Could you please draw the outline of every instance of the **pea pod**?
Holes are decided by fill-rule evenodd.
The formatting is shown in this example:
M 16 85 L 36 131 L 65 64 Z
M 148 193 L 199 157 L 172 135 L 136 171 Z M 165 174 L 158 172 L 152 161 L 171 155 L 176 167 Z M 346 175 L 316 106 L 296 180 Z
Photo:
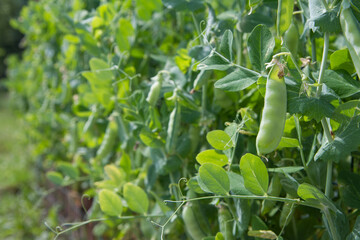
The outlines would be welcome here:
M 266 89 L 264 107 L 261 120 L 259 131 L 256 140 L 256 146 L 258 154 L 260 155 L 269 153 L 275 150 L 279 144 L 282 136 L 285 124 L 286 117 L 287 101 L 287 95 L 285 82 L 283 76 L 283 71 L 280 67 L 279 64 L 275 64 L 272 68 L 268 76 L 266 85 Z
M 223 206 L 220 206 L 218 213 L 218 218 L 220 231 L 223 235 L 225 240 L 231 240 L 235 239 L 232 232 L 233 224 L 233 218 L 228 209 Z
M 345 37 L 347 46 L 349 50 L 352 59 L 358 76 L 360 80 L 360 24 L 357 20 L 352 12 L 351 7 L 349 0 L 344 0 L 342 4 L 342 9 L 340 15 L 340 21 L 343 33 Z
M 292 54 L 292 55 L 296 57 L 298 49 L 299 35 L 296 25 L 293 23 L 291 23 L 291 24 L 287 31 L 285 32 L 284 37 L 284 43 L 285 45 Z
M 201 227 L 199 222 L 199 218 L 197 218 L 196 213 L 193 208 L 192 205 L 192 203 L 187 203 L 183 209 L 182 215 L 185 225 L 186 230 L 191 237 L 191 238 L 195 240 L 199 240 L 207 236 L 206 234 Z
M 117 130 L 118 128 L 115 120 L 113 116 L 111 116 L 102 142 L 96 154 L 96 158 L 97 160 L 101 160 L 107 156 L 111 151 L 114 146 L 117 135 Z
M 278 1 L 277 20 L 277 35 L 281 37 L 289 27 L 291 23 L 293 12 L 294 4 L 294 0 L 280 0 Z
M 282 227 L 286 226 L 290 221 L 294 212 L 293 209 L 294 208 L 293 203 L 284 203 L 281 213 L 279 221 L 279 226 Z M 286 197 L 289 198 L 291 197 L 288 193 Z
M 173 153 L 175 150 L 177 140 L 178 136 L 179 126 L 180 128 L 181 114 L 181 107 L 176 98 L 176 95 L 175 98 L 175 107 L 171 113 L 169 119 L 168 127 L 167 131 L 166 148 L 167 152 L 169 153 Z
M 161 90 L 163 78 L 163 73 L 161 72 L 155 77 L 154 77 L 157 81 L 151 86 L 150 90 L 146 99 L 147 102 L 153 107 L 155 106 L 157 101 L 159 98 Z

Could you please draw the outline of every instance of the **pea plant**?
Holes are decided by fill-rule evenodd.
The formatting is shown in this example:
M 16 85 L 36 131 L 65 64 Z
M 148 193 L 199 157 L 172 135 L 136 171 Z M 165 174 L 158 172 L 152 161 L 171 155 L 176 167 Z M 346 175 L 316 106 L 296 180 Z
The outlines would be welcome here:
M 74 223 L 57 222 L 53 225 L 46 223 L 56 239 L 85 227 L 90 230 L 82 237 L 87 238 L 91 234 L 101 239 L 226 239 L 359 239 L 360 223 L 359 213 L 360 201 L 359 149 L 360 141 L 360 2 L 355 0 L 222 0 L 135 0 L 92 0 L 31 1 L 12 25 L 24 32 L 26 49 L 21 60 L 12 57 L 8 59 L 9 71 L 8 86 L 19 109 L 27 121 L 29 137 L 38 144 L 34 152 L 44 173 L 39 178 L 39 187 L 76 191 L 83 212 Z

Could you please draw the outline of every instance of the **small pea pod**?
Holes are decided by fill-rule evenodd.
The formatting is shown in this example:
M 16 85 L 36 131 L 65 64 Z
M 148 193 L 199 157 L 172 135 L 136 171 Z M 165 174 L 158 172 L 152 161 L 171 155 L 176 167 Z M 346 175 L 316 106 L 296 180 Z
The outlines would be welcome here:
M 277 33 L 279 37 L 281 37 L 289 27 L 291 23 L 292 19 L 294 4 L 294 0 L 278 0 L 277 20 Z
M 283 70 L 280 68 L 279 64 L 275 64 L 270 71 L 267 81 L 266 86 L 266 90 L 264 103 L 264 107 L 261 120 L 259 131 L 256 140 L 256 146 L 258 154 L 260 155 L 269 153 L 275 150 L 279 144 L 282 136 L 285 124 L 286 117 L 287 101 L 287 95 L 285 82 L 283 76 Z
M 118 128 L 115 120 L 113 116 L 110 116 L 110 120 L 106 129 L 106 131 L 102 142 L 96 154 L 96 160 L 101 160 L 107 156 L 110 153 L 114 146 L 118 132 L 117 131 Z
M 185 225 L 186 230 L 191 237 L 191 238 L 195 240 L 199 240 L 207 236 L 207 235 L 200 226 L 199 219 L 196 215 L 196 211 L 194 211 L 192 204 L 193 203 L 188 203 L 184 206 L 183 210 L 182 215 Z
M 153 108 L 156 105 L 157 101 L 159 98 L 161 90 L 163 78 L 163 74 L 161 71 L 157 76 L 152 79 L 155 79 L 156 81 L 151 87 L 147 97 L 146 100 Z
M 354 64 L 357 74 L 360 80 L 360 24 L 352 12 L 351 7 L 349 0 L 344 0 L 342 4 L 342 7 L 340 15 L 340 22 L 344 36 L 345 36 L 347 46 Z
M 296 57 L 298 49 L 299 38 L 300 38 L 296 25 L 293 23 L 291 23 L 291 24 L 286 32 L 285 31 L 284 38 L 284 43 L 285 45 L 291 53 L 292 55 Z
M 171 113 L 169 119 L 168 127 L 167 131 L 166 148 L 167 152 L 171 154 L 172 153 L 175 151 L 179 130 L 181 118 L 181 105 L 179 104 L 177 99 L 175 95 L 175 107 Z
M 218 213 L 218 218 L 220 231 L 223 235 L 225 240 L 231 240 L 235 239 L 232 232 L 233 226 L 233 218 L 228 209 L 223 206 L 220 206 Z

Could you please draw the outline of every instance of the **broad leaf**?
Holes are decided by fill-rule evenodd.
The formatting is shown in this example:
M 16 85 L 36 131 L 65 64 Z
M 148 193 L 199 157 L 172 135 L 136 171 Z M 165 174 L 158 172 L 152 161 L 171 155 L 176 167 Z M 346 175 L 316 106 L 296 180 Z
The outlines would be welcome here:
M 347 205 L 350 207 L 360 209 L 360 175 L 346 171 L 341 171 L 338 176 L 340 188 L 340 192 L 341 198 L 345 203 Z
M 343 124 L 339 130 L 335 133 L 335 137 L 333 141 L 329 142 L 325 142 L 318 151 L 315 156 L 315 160 L 321 159 L 325 160 L 329 160 L 333 161 L 338 162 L 342 159 L 345 159 L 346 156 L 357 149 L 360 144 L 360 137 L 359 139 L 360 131 L 360 115 L 352 118 L 350 122 Z
M 214 85 L 216 89 L 217 88 L 228 91 L 235 92 L 245 89 L 250 86 L 256 82 L 260 75 L 258 73 L 248 69 L 244 68 L 238 68 L 232 72 L 224 77 L 224 78 L 219 79 Z
M 230 183 L 229 178 L 226 172 L 223 168 L 211 163 L 204 163 L 199 169 L 199 175 L 203 183 L 207 188 L 210 191 L 215 194 L 223 195 L 227 195 L 230 190 Z
M 241 195 L 251 195 L 252 193 L 248 190 L 246 188 L 244 184 L 244 178 L 240 175 L 234 172 L 230 171 L 227 172 L 230 182 L 230 192 L 231 190 L 232 194 Z
M 144 190 L 141 188 L 131 183 L 126 183 L 124 186 L 123 194 L 129 208 L 133 211 L 142 214 L 146 214 L 148 210 L 149 204 L 148 197 Z
M 337 209 L 333 203 L 319 190 L 315 187 L 307 183 L 303 183 L 299 185 L 297 192 L 298 195 L 306 201 L 307 201 L 319 206 L 322 210 L 325 207 L 332 209 L 336 213 Z
M 234 144 L 232 140 L 228 134 L 224 131 L 220 130 L 214 130 L 212 131 L 207 133 L 206 138 L 210 145 L 216 149 L 221 150 L 226 150 L 234 146 Z
M 120 216 L 122 212 L 122 202 L 120 196 L 113 192 L 109 190 L 103 189 L 105 190 L 101 190 L 99 194 L 99 201 L 101 210 L 105 213 L 111 216 Z
M 360 92 L 360 82 L 353 79 L 348 73 L 344 72 L 330 70 L 326 70 L 324 76 L 324 83 L 329 87 L 334 90 L 337 95 L 342 98 L 345 98 L 353 95 Z
M 197 69 L 200 70 L 217 70 L 224 71 L 230 68 L 231 67 L 231 63 L 227 60 L 223 58 L 215 53 L 212 53 L 210 56 L 199 64 L 198 63 Z
M 251 33 L 248 39 L 248 48 L 249 56 L 251 63 L 255 69 L 262 72 L 265 71 L 265 63 L 269 62 L 275 46 L 275 40 L 270 31 L 265 25 L 257 25 Z
M 241 158 L 240 163 L 240 167 L 241 173 L 244 179 L 245 186 L 248 190 L 254 194 L 259 195 L 264 195 L 267 193 L 269 182 L 269 178 L 267 170 L 265 165 L 261 159 L 253 154 L 247 153 Z
M 226 155 L 218 152 L 217 151 L 212 149 L 213 150 L 206 150 L 199 153 L 196 157 L 197 162 L 201 165 L 205 163 L 212 163 L 221 167 L 228 164 L 228 159 Z
M 282 137 L 280 142 L 277 148 L 278 149 L 286 148 L 290 148 L 299 147 L 299 143 L 298 139 L 294 138 Z
M 109 164 L 104 167 L 104 171 L 105 171 L 107 176 L 112 180 L 117 187 L 121 187 L 121 186 L 125 181 L 125 175 L 124 170 L 121 169 L 117 167 L 113 164 Z
M 330 57 L 330 66 L 332 70 L 345 70 L 350 74 L 354 73 L 355 71 L 354 65 L 351 58 L 349 51 L 346 47 L 345 49 L 338 50 L 331 54 Z
M 230 30 L 226 30 L 223 35 L 221 41 L 219 49 L 220 53 L 227 59 L 228 59 L 231 63 L 233 58 L 232 55 L 232 51 L 233 35 L 231 31 Z

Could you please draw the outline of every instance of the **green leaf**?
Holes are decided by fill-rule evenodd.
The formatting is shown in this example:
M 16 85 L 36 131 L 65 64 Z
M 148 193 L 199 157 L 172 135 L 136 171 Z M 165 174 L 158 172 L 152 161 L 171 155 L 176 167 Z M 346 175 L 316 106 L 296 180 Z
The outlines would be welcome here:
M 249 7 L 252 8 L 260 4 L 261 2 L 262 4 L 262 0 L 249 0 Z
M 214 130 L 212 131 L 207 133 L 206 138 L 210 145 L 216 149 L 221 150 L 226 150 L 234 146 L 234 144 L 232 140 L 228 134 L 224 131 L 220 130 Z
M 198 63 L 197 70 L 217 70 L 224 71 L 230 68 L 231 67 L 231 63 L 225 59 L 215 53 L 212 53 L 211 55 L 199 64 Z
M 316 205 L 318 205 L 319 208 L 324 209 L 324 207 L 326 207 L 332 209 L 336 213 L 337 209 L 333 203 L 319 190 L 315 187 L 307 183 L 303 183 L 299 185 L 297 192 L 298 195 L 306 201 L 310 202 Z
M 165 7 L 176 10 L 177 11 L 195 11 L 200 9 L 204 7 L 204 5 L 203 0 L 162 0 L 162 4 L 163 3 Z
M 360 216 L 357 216 L 356 221 L 353 228 L 352 232 L 347 236 L 346 240 L 360 240 Z
M 109 190 L 103 189 L 105 190 L 101 190 L 99 194 L 99 201 L 101 210 L 106 214 L 112 216 L 120 216 L 122 212 L 122 202 L 120 196 L 119 196 L 115 193 Z
M 333 90 L 334 90 L 337 95 L 342 98 L 345 98 L 353 95 L 360 92 L 360 82 L 353 79 L 348 73 L 344 72 L 330 70 L 326 70 L 324 74 L 324 83 Z
M 298 139 L 294 138 L 282 137 L 280 142 L 277 148 L 278 149 L 289 148 L 300 147 L 299 144 L 299 143 Z
M 245 89 L 250 86 L 256 82 L 260 75 L 258 73 L 248 69 L 244 68 L 238 68 L 232 72 L 224 77 L 220 79 L 214 84 L 215 88 L 217 88 L 228 91 L 235 92 Z
M 221 167 L 228 164 L 228 159 L 226 155 L 218 152 L 217 151 L 212 149 L 213 150 L 206 150 L 199 153 L 196 157 L 197 162 L 201 165 L 205 163 L 212 163 Z
M 321 0 L 309 0 L 310 17 L 311 17 L 308 21 L 309 27 L 314 31 L 319 30 L 323 32 L 339 32 L 341 31 L 341 27 L 339 19 L 339 5 L 331 10 L 327 11 L 326 10 Z M 315 8 L 314 10 L 311 8 Z
M 291 166 L 293 167 L 288 167 L 272 168 L 267 168 L 268 172 L 283 173 L 292 173 L 300 171 L 304 169 L 304 167 L 298 166 Z
M 221 41 L 219 49 L 220 53 L 227 59 L 228 59 L 231 63 L 233 58 L 232 55 L 232 51 L 233 35 L 231 31 L 230 30 L 226 30 L 223 35 Z
M 252 193 L 246 189 L 245 185 L 244 184 L 244 177 L 239 174 L 229 171 L 227 171 L 228 176 L 230 181 L 230 192 L 231 190 L 232 194 L 241 195 L 251 195 Z
M 230 182 L 228 176 L 226 172 L 223 168 L 211 163 L 204 163 L 199 169 L 199 175 L 203 183 L 207 188 L 210 191 L 215 194 L 222 195 L 227 195 L 230 190 Z
M 355 71 L 354 65 L 351 58 L 349 51 L 346 47 L 345 49 L 338 50 L 331 54 L 330 57 L 330 65 L 332 70 L 345 70 L 350 74 L 354 73 Z
M 62 175 L 58 172 L 52 171 L 50 171 L 46 173 L 46 177 L 53 183 L 56 185 L 61 186 L 64 180 Z
M 269 62 L 275 46 L 275 40 L 270 31 L 265 25 L 257 25 L 251 33 L 248 39 L 248 52 L 251 63 L 255 69 L 262 72 L 265 71 L 265 63 Z
M 297 96 L 293 95 L 294 94 L 289 95 L 288 102 L 288 112 L 291 114 L 299 113 L 303 114 L 307 116 L 311 119 L 315 119 L 318 123 L 323 117 L 332 117 L 334 110 L 335 109 L 333 105 L 329 103 L 326 99 L 322 97 L 318 98 L 302 96 L 299 96 L 297 92 Z
M 97 58 L 93 58 L 91 59 L 90 59 L 89 63 L 91 71 L 93 72 L 96 78 L 102 81 L 108 82 L 112 80 L 113 76 L 113 73 L 109 66 L 106 62 L 101 59 Z
M 124 186 L 123 194 L 129 208 L 133 211 L 142 214 L 146 214 L 148 210 L 149 204 L 148 196 L 147 195 L 143 189 L 131 183 L 126 183 Z
M 341 198 L 344 203 L 350 207 L 360 209 L 360 175 L 351 172 L 345 171 L 341 171 L 338 176 L 339 186 Z
M 126 178 L 124 170 L 121 169 L 117 167 L 113 164 L 109 164 L 104 167 L 104 170 L 107 175 L 114 183 L 117 187 L 121 187 L 123 183 L 124 183 Z
M 253 154 L 247 153 L 241 158 L 240 163 L 240 167 L 241 173 L 244 179 L 245 186 L 248 190 L 254 194 L 259 195 L 264 195 L 267 193 L 269 182 L 269 178 L 267 170 L 265 165 L 261 159 Z
M 118 27 L 116 31 L 116 42 L 118 47 L 120 51 L 129 51 L 131 46 L 131 39 L 135 33 L 135 31 L 132 25 L 130 20 L 124 18 L 120 18 L 118 22 Z
M 289 27 L 292 21 L 292 18 L 294 6 L 294 0 L 279 0 L 278 3 L 277 22 L 277 32 L 278 36 L 282 36 L 286 31 Z
M 143 128 L 140 133 L 140 138 L 142 142 L 146 145 L 150 147 L 157 148 L 163 147 L 164 145 L 164 144 L 161 138 L 154 133 L 149 130 L 150 129 L 144 128 Z
M 77 179 L 79 177 L 79 173 L 78 169 L 71 164 L 66 162 L 59 162 L 57 167 L 65 176 L 69 176 L 72 179 Z
M 315 160 L 321 159 L 326 160 L 330 160 L 338 163 L 341 159 L 345 159 L 346 156 L 357 149 L 360 144 L 360 137 L 359 139 L 360 131 L 360 116 L 356 116 L 350 119 L 352 120 L 341 125 L 339 130 L 335 132 L 335 136 L 334 140 L 330 142 L 326 142 L 322 145 L 318 151 L 315 156 Z
M 249 230 L 248 232 L 248 236 L 254 237 L 258 237 L 264 239 L 277 239 L 277 236 L 273 231 L 269 230 Z

